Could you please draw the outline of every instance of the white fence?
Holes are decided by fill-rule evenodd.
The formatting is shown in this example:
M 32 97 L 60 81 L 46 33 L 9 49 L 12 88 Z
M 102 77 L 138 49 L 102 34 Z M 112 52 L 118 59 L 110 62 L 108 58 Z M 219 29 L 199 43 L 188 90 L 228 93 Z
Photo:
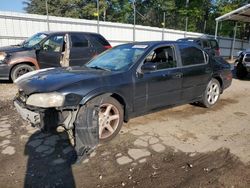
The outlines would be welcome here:
M 42 15 L 29 14 L 21 13 L 0 11 L 0 46 L 10 45 L 19 43 L 23 40 L 32 35 L 38 32 L 48 30 L 47 21 L 47 17 Z M 124 43 L 133 42 L 133 25 L 129 24 L 116 23 L 108 22 L 100 22 L 99 27 L 100 32 L 113 46 Z M 97 32 L 97 21 L 93 20 L 77 19 L 49 16 L 49 26 L 51 31 L 76 31 Z M 138 41 L 167 40 L 176 40 L 184 37 L 185 32 L 183 31 L 167 29 L 163 30 L 162 28 L 152 27 L 136 25 L 135 40 Z M 229 57 L 231 54 L 232 45 L 233 41 L 231 38 L 224 38 L 220 37 L 222 38 L 218 38 L 222 56 Z M 250 45 L 248 41 L 243 41 L 237 39 L 235 43 L 235 49 L 233 53 L 236 57 L 237 52 L 243 49 L 250 48 Z M 200 33 L 187 32 L 186 35 L 188 37 L 198 37 L 204 35 Z

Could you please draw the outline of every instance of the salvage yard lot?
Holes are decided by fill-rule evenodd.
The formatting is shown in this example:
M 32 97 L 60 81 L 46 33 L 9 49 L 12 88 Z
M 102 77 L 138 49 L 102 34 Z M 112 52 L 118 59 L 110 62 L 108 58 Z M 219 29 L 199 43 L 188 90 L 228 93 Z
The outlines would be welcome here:
M 68 136 L 64 131 L 53 135 L 40 133 L 37 129 L 31 127 L 18 116 L 12 104 L 12 100 L 16 92 L 15 86 L 10 83 L 0 83 L 0 187 L 22 187 L 24 184 L 29 187 L 158 187 L 250 187 L 250 78 L 243 81 L 234 78 L 232 85 L 221 97 L 219 102 L 213 108 L 209 109 L 188 105 L 165 110 L 130 120 L 122 129 L 120 134 L 113 141 L 98 146 L 88 159 L 79 165 L 69 164 L 70 153 L 74 152 L 69 143 Z

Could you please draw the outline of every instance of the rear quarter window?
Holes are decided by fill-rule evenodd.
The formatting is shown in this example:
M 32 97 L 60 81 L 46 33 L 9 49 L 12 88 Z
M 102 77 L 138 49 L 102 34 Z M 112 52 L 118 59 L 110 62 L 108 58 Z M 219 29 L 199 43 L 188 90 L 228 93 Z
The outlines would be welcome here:
M 99 44 L 100 45 L 105 46 L 109 46 L 110 44 L 109 43 L 105 38 L 100 35 L 98 35 L 92 34 L 91 36 L 92 40 L 93 40 Z
M 209 41 L 205 40 L 202 41 L 203 46 L 201 47 L 206 48 L 210 48 L 210 46 Z
M 210 42 L 211 48 L 216 49 L 220 48 L 219 47 L 217 41 L 213 40 L 210 40 Z
M 250 54 L 246 54 L 244 60 L 244 61 L 249 63 L 250 61 Z
M 180 52 L 182 60 L 182 65 L 185 66 L 197 65 L 201 64 L 205 64 L 205 60 L 204 56 L 203 51 L 193 46 L 184 45 L 180 45 L 179 48 L 180 48 Z

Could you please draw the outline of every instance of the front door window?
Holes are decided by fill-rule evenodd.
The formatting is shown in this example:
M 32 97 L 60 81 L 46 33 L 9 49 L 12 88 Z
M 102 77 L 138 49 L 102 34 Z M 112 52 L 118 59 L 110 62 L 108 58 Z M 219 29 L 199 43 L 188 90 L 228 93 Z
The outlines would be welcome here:
M 61 52 L 63 47 L 64 37 L 63 35 L 57 35 L 50 37 L 48 40 L 43 43 L 42 48 L 44 51 L 53 52 Z
M 169 46 L 165 47 L 161 47 L 156 49 L 149 54 L 145 60 L 144 64 L 145 63 L 155 63 L 157 67 L 157 70 L 167 69 L 171 68 L 175 68 L 177 65 L 176 59 L 175 57 L 174 50 L 172 46 Z

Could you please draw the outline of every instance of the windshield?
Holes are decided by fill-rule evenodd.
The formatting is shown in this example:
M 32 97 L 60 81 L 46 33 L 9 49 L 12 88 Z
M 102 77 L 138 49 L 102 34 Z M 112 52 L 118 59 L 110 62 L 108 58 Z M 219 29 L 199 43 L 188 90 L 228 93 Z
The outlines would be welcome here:
M 108 70 L 113 71 L 117 71 L 126 70 L 134 63 L 138 60 L 145 51 L 148 46 L 149 45 L 140 45 L 126 44 L 124 45 L 118 46 L 111 49 L 103 53 L 96 58 L 90 61 L 86 66 L 92 68 Z
M 49 35 L 42 33 L 38 33 L 36 34 L 24 41 L 22 45 L 25 47 L 32 47 L 37 44 L 43 39 L 47 37 Z

